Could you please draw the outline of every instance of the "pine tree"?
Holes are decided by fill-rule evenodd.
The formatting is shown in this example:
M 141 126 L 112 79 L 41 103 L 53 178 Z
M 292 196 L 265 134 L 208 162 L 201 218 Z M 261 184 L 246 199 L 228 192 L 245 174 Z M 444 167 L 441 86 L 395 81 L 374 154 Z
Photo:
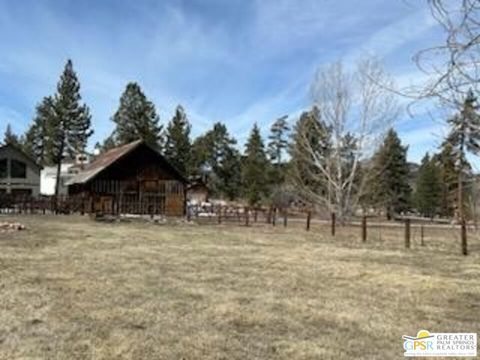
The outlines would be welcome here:
M 190 125 L 183 107 L 179 105 L 176 109 L 175 115 L 169 123 L 166 130 L 166 140 L 164 149 L 164 153 L 166 157 L 171 163 L 174 166 L 183 174 L 188 175 L 189 173 L 189 167 L 191 159 Z
M 383 207 L 386 211 L 388 220 L 396 213 L 400 213 L 409 209 L 410 195 L 411 191 L 409 183 L 409 169 L 406 157 L 408 147 L 402 145 L 397 133 L 391 128 L 386 136 L 382 145 L 375 155 L 373 168 L 370 174 L 368 194 L 367 195 L 368 203 L 378 207 Z
M 3 141 L 5 145 L 12 145 L 16 147 L 21 147 L 20 141 L 19 137 L 15 134 L 13 132 L 10 124 L 7 124 L 7 125 L 4 136 L 4 141 Z
M 284 183 L 287 169 L 287 165 L 283 160 L 283 156 L 289 145 L 288 138 L 290 129 L 287 122 L 288 116 L 283 116 L 275 121 L 272 125 L 270 129 L 269 141 L 268 145 L 267 152 L 271 165 L 269 175 L 269 182 L 271 187 L 277 187 Z
M 241 168 L 240 155 L 238 151 L 235 147 L 236 143 L 235 139 L 229 135 L 227 128 L 224 124 L 218 122 L 214 124 L 213 128 L 203 135 L 196 138 L 192 146 L 191 170 L 193 175 L 204 177 L 209 187 L 215 196 L 225 197 L 232 201 L 240 195 L 241 185 Z
M 35 159 L 38 164 L 45 165 L 52 165 L 53 161 L 52 157 L 53 153 L 51 143 L 48 134 L 48 126 L 55 121 L 54 99 L 51 97 L 45 97 L 40 104 L 37 105 L 36 109 L 36 113 L 32 124 L 25 134 L 25 140 L 23 145 L 24 151 L 34 159 Z
M 147 143 L 155 147 L 162 147 L 162 138 L 161 134 L 162 128 L 159 124 L 159 117 L 156 112 L 154 104 L 148 100 L 138 84 L 133 82 L 127 85 L 125 90 L 120 98 L 120 104 L 112 119 L 116 125 L 113 136 L 116 146 L 124 145 L 139 139 L 143 139 Z
M 428 152 L 422 160 L 421 165 L 418 172 L 418 176 L 416 182 L 416 188 L 414 198 L 417 210 L 424 216 L 433 218 L 438 213 L 440 209 L 442 197 L 442 186 L 440 170 L 436 163 L 434 158 L 430 159 Z
M 232 146 L 229 146 L 224 149 L 223 155 L 219 160 L 218 164 L 214 168 L 215 173 L 218 180 L 216 186 L 219 193 L 229 200 L 234 200 L 241 194 L 241 157 L 239 151 Z
M 478 154 L 480 151 L 480 116 L 478 113 L 478 108 L 477 99 L 471 90 L 470 90 L 464 102 L 463 108 L 459 114 L 451 118 L 447 121 L 450 126 L 450 132 L 446 138 L 446 142 L 451 145 L 456 166 L 458 170 L 458 178 L 457 183 L 458 189 L 457 202 L 458 218 L 464 220 L 464 209 L 465 205 L 464 190 L 464 183 L 467 172 L 470 166 L 466 157 L 466 153 Z
M 62 161 L 65 155 L 73 156 L 77 153 L 83 153 L 87 144 L 88 138 L 92 135 L 91 124 L 91 118 L 88 107 L 84 104 L 81 105 L 80 84 L 74 71 L 72 61 L 68 60 L 57 86 L 57 92 L 54 97 L 50 109 L 52 115 L 49 120 L 46 126 L 46 131 L 49 143 L 49 149 L 53 163 L 57 166 L 57 180 L 55 188 L 55 196 L 58 196 L 60 181 L 60 172 Z
M 456 163 L 452 145 L 445 141 L 442 145 L 440 153 L 433 156 L 432 160 L 439 169 L 441 181 L 441 186 L 440 215 L 447 217 L 454 217 L 455 204 L 458 204 L 457 200 L 458 190 L 458 180 L 459 174 Z
M 285 151 L 288 147 L 288 133 L 290 130 L 287 121 L 288 116 L 283 116 L 275 121 L 271 127 L 270 131 L 268 147 L 268 154 L 270 159 L 272 163 L 276 163 L 278 165 L 282 163 L 282 157 Z
M 307 188 L 313 193 L 326 195 L 328 192 L 328 185 L 324 175 L 319 171 L 318 167 L 314 165 L 316 160 L 312 155 L 312 152 L 305 152 L 306 142 L 315 154 L 323 154 L 322 159 L 327 159 L 332 147 L 331 142 L 331 130 L 320 118 L 318 108 L 313 107 L 311 111 L 303 112 L 293 129 L 289 151 L 291 159 L 289 176 L 292 183 L 300 188 Z
M 267 195 L 267 182 L 268 160 L 265 153 L 264 144 L 257 124 L 255 124 L 252 130 L 249 138 L 246 144 L 245 155 L 243 163 L 243 178 L 245 195 L 247 200 L 250 205 L 255 205 L 259 204 L 264 196 Z

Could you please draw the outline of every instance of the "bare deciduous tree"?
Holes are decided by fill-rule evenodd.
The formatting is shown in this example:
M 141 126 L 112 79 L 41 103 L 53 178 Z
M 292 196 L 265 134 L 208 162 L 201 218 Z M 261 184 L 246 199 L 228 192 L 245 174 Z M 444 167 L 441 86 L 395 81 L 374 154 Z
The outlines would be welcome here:
M 318 71 L 312 84 L 311 93 L 318 119 L 310 121 L 308 126 L 297 130 L 295 141 L 296 152 L 306 166 L 302 167 L 303 174 L 294 166 L 294 178 L 298 189 L 302 196 L 315 204 L 336 212 L 341 220 L 355 209 L 364 187 L 366 171 L 360 171 L 360 164 L 362 160 L 371 155 L 383 137 L 386 130 L 399 113 L 399 108 L 394 94 L 378 84 L 387 84 L 393 88 L 393 82 L 384 71 L 380 63 L 374 58 L 369 58 L 359 62 L 354 70 L 346 71 L 342 63 L 338 62 Z
M 480 2 L 476 0 L 460 0 L 456 1 L 442 0 L 427 0 L 432 15 L 446 35 L 443 43 L 419 51 L 414 57 L 417 68 L 425 75 L 427 81 L 415 86 L 410 86 L 400 91 L 401 95 L 412 98 L 415 103 L 424 100 L 437 100 L 442 107 L 447 106 L 456 110 L 461 109 L 464 101 L 469 91 L 473 91 L 478 95 L 480 80 Z

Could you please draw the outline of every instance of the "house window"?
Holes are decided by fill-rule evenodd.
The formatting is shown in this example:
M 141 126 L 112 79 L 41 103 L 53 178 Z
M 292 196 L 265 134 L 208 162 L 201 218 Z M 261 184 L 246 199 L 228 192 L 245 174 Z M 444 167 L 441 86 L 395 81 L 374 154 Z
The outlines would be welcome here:
M 20 161 L 11 159 L 11 178 L 26 178 L 26 164 Z
M 7 159 L 0 159 L 0 178 L 7 178 L 8 176 Z

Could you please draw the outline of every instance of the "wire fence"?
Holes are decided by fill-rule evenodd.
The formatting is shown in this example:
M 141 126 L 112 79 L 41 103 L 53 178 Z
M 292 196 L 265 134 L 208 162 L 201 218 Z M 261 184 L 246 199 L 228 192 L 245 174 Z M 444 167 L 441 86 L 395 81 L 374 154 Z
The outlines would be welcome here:
M 475 223 L 457 223 L 442 221 L 437 223 L 430 219 L 424 219 L 416 217 L 406 217 L 398 218 L 394 221 L 387 221 L 381 218 L 364 216 L 351 218 L 346 221 L 338 219 L 335 213 L 325 214 L 304 210 L 252 207 L 226 206 L 213 206 L 203 207 L 196 205 L 187 207 L 187 219 L 202 225 L 235 225 L 240 226 L 278 229 L 282 228 L 286 231 L 304 231 L 313 237 L 317 236 L 324 241 L 333 241 L 372 247 L 386 247 L 394 249 L 400 248 L 422 250 L 436 250 L 466 254 L 473 252 L 480 253 L 480 233 Z
M 289 232 L 304 232 L 313 239 L 340 242 L 348 246 L 382 247 L 394 249 L 402 248 L 420 250 L 432 250 L 466 254 L 471 253 L 480 253 L 480 232 L 477 228 L 476 223 L 436 223 L 427 219 L 403 217 L 394 221 L 386 221 L 380 218 L 367 216 L 351 218 L 347 221 L 337 218 L 335 213 L 321 213 L 302 209 L 267 207 L 251 207 L 209 204 L 204 206 L 196 205 L 189 205 L 186 209 L 186 220 L 201 225 L 229 225 L 251 227 L 256 227 L 260 231 L 267 231 L 271 230 Z M 0 194 L 0 214 L 35 214 L 39 215 L 54 214 L 83 214 L 89 211 L 91 206 L 85 198 L 71 196 L 63 196 L 56 198 L 52 196 L 33 197 L 19 196 L 14 197 Z M 145 218 L 153 218 L 152 214 L 145 213 Z

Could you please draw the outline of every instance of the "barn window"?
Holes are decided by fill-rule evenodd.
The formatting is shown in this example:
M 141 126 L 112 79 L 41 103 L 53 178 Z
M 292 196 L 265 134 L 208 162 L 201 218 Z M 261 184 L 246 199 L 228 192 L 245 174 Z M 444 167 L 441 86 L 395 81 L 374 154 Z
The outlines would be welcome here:
M 23 162 L 16 160 L 11 159 L 11 178 L 26 178 L 26 164 Z
M 7 159 L 0 159 L 0 178 L 7 178 L 8 176 Z

